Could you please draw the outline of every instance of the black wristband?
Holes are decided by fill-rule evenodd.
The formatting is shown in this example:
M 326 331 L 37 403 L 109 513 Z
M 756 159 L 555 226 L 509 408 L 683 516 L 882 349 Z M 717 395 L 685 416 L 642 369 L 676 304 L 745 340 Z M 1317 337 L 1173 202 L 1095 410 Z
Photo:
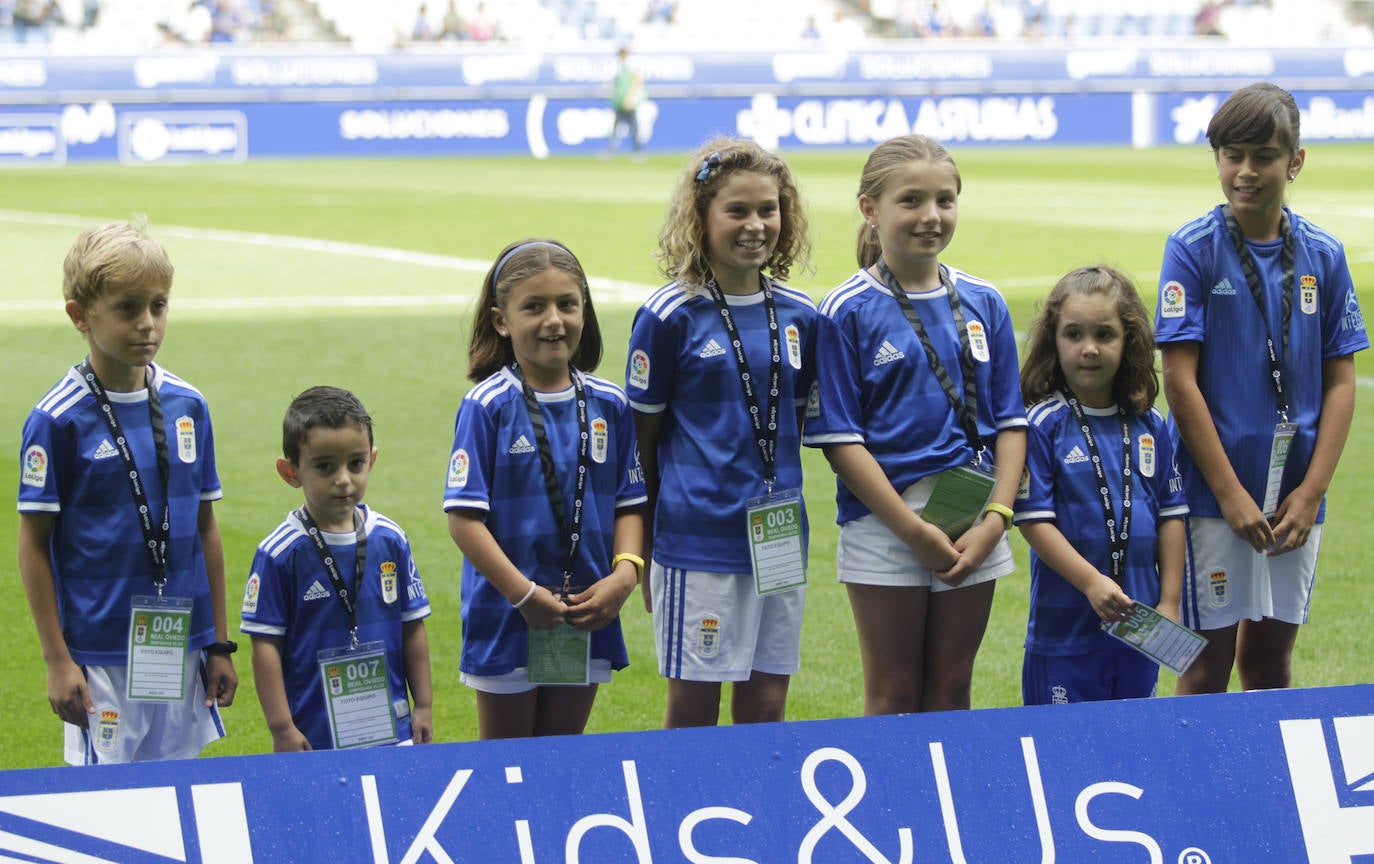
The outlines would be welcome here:
M 209 654 L 230 655 L 234 654 L 238 649 L 238 643 L 231 641 L 215 642 L 206 646 L 204 650 Z

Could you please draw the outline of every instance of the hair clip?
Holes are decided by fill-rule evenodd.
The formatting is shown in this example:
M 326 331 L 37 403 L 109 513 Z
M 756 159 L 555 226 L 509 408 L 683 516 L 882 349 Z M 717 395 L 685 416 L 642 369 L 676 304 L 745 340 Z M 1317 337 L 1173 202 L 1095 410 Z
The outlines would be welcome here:
M 696 175 L 695 180 L 699 183 L 704 181 L 708 178 L 712 171 L 719 167 L 721 163 L 720 152 L 713 153 L 702 162 L 700 169 Z

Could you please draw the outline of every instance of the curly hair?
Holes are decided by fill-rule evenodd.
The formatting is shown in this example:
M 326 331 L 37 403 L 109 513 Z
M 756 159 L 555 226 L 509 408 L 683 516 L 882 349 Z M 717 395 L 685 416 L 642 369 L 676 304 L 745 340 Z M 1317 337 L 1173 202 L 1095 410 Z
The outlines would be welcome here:
M 710 277 L 706 227 L 706 214 L 711 202 L 729 177 L 741 170 L 772 177 L 778 185 L 781 227 L 775 248 L 762 268 L 778 281 L 787 281 L 793 267 L 809 268 L 810 244 L 807 219 L 801 204 L 799 191 L 791 172 L 783 160 L 752 141 L 737 138 L 717 137 L 705 143 L 691 156 L 680 177 L 658 240 L 660 269 L 664 276 L 688 288 L 702 287 Z
M 1154 345 L 1151 317 L 1132 282 L 1124 275 L 1110 266 L 1100 264 L 1075 269 L 1061 278 L 1051 291 L 1030 329 L 1027 339 L 1026 359 L 1019 374 L 1024 403 L 1029 406 L 1066 387 L 1066 380 L 1059 362 L 1056 338 L 1063 304 L 1068 297 L 1102 295 L 1114 301 L 1123 329 L 1123 347 L 1120 365 L 1113 379 L 1112 394 L 1117 404 L 1127 406 L 1139 414 L 1153 407 L 1159 392 L 1158 371 L 1155 366 Z
M 905 135 L 890 139 L 876 146 L 866 161 L 862 172 L 857 196 L 875 200 L 881 196 L 896 171 L 910 161 L 933 161 L 946 162 L 955 168 L 956 192 L 962 193 L 962 182 L 956 163 L 945 147 L 933 139 L 922 135 Z M 876 228 L 863 221 L 858 230 L 856 257 L 861 268 L 870 267 L 878 261 L 882 251 Z
M 585 272 L 575 255 L 564 245 L 554 240 L 528 239 L 508 244 L 498 255 L 492 267 L 486 274 L 473 318 L 468 355 L 469 363 L 468 378 L 478 383 L 516 360 L 510 338 L 501 336 L 495 328 L 493 309 L 503 309 L 514 287 L 526 279 L 548 270 L 559 270 L 572 276 L 580 286 L 583 304 L 583 326 L 580 341 L 571 361 L 572 366 L 584 372 L 593 372 L 602 358 L 603 343 Z

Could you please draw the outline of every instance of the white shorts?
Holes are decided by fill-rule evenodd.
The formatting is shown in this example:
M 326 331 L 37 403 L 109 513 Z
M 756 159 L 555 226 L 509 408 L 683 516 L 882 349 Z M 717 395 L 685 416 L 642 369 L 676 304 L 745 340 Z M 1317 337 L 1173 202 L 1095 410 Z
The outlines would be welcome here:
M 1276 557 L 1257 552 L 1233 532 L 1222 518 L 1188 517 L 1188 549 L 1182 591 L 1181 623 L 1193 629 L 1212 630 L 1233 626 L 1243 619 L 1256 620 L 1270 618 L 1293 624 L 1306 624 L 1311 597 L 1323 525 L 1315 524 L 1304 546 Z
M 754 576 L 749 573 L 734 574 L 666 568 L 654 560 L 649 570 L 656 644 L 660 674 L 667 678 L 706 682 L 747 681 L 754 671 L 779 675 L 793 675 L 800 669 L 800 638 L 805 602 L 806 587 L 761 596 L 756 593 Z
M 205 708 L 206 678 L 203 651 L 187 653 L 185 668 L 186 694 L 178 703 L 127 699 L 127 666 L 84 666 L 83 671 L 95 710 L 88 729 L 64 723 L 64 759 L 71 766 L 195 758 L 206 744 L 223 737 L 225 733 L 217 705 Z
M 529 692 L 540 686 L 564 686 L 562 685 L 538 685 L 530 682 L 527 667 L 518 667 L 507 674 L 485 676 L 460 672 L 459 681 L 479 692 L 507 695 Z M 588 684 L 602 684 L 611 682 L 611 661 L 605 659 L 590 658 L 588 668 Z
M 1014 572 L 1015 565 L 1010 544 L 1004 534 L 980 567 L 955 587 L 935 578 L 932 571 L 919 562 L 910 548 L 896 537 L 876 516 L 870 513 L 840 526 L 837 550 L 838 579 L 840 583 L 893 587 L 926 587 L 933 593 L 956 590 L 991 581 Z M 921 480 L 906 489 L 902 497 L 915 513 L 923 509 L 937 478 L 933 475 Z

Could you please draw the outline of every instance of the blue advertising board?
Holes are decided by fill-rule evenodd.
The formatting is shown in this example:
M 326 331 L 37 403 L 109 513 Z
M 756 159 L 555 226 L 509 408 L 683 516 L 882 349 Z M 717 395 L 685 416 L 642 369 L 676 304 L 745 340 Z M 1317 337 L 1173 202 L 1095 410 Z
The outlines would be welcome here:
M 95 768 L 13 771 L 0 774 L 0 861 L 244 864 L 315 861 L 402 864 L 421 862 L 689 862 L 693 864 L 847 864 L 851 862 L 1081 862 L 1363 864 L 1374 857 L 1374 685 L 779 724 L 198 760 Z

